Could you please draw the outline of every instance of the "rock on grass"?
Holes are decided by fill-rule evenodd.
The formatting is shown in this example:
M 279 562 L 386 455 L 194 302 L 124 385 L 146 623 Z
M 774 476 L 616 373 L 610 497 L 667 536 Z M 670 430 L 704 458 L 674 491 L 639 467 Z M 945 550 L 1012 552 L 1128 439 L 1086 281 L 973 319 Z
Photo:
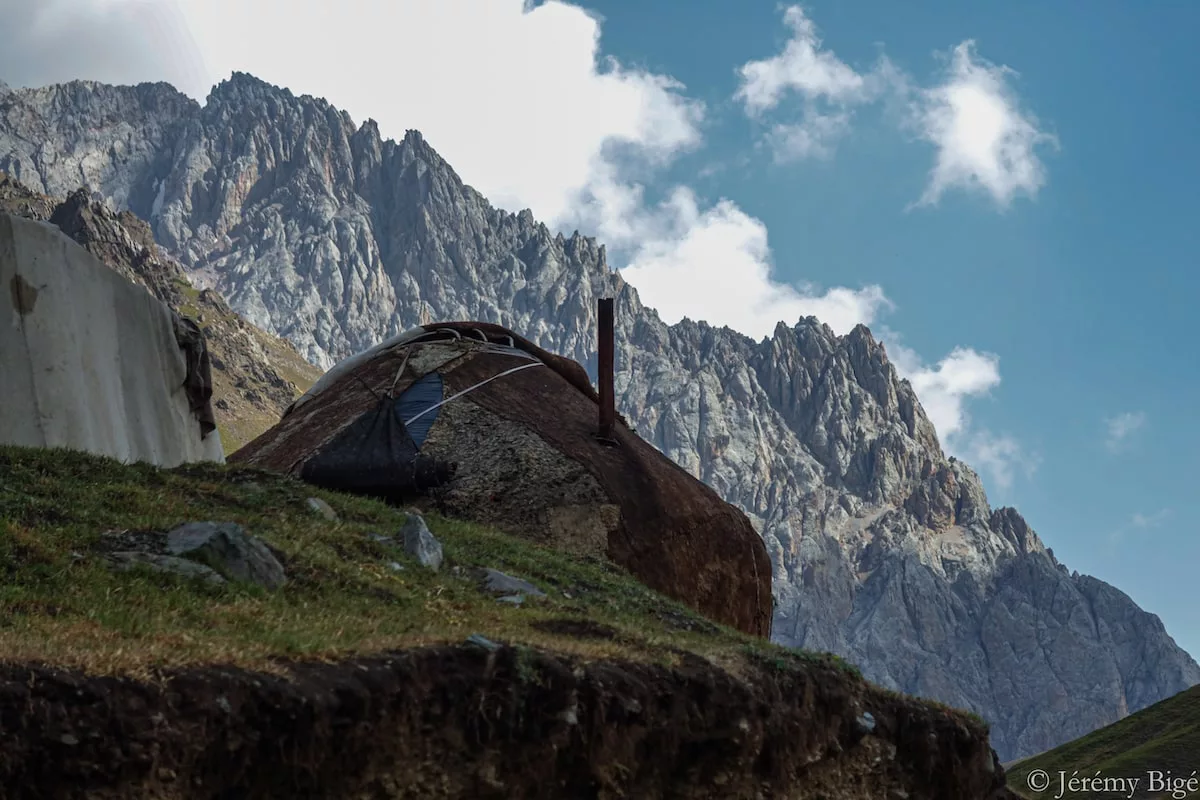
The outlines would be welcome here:
M 108 554 L 115 568 L 124 571 L 132 569 L 139 565 L 144 565 L 157 572 L 171 573 L 190 578 L 201 578 L 211 585 L 222 585 L 227 582 L 222 576 L 207 565 L 181 557 L 136 551 L 119 551 Z
M 261 539 L 251 536 L 237 523 L 189 522 L 172 529 L 167 535 L 167 550 L 170 555 L 184 557 L 211 567 L 225 578 L 253 583 L 269 589 L 277 589 L 286 583 L 286 570 L 272 551 Z
M 416 514 L 409 514 L 398 535 L 402 540 L 405 551 L 416 558 L 424 566 L 435 571 L 439 570 L 443 560 L 443 551 L 441 543 L 437 540 L 429 529 L 423 517 Z

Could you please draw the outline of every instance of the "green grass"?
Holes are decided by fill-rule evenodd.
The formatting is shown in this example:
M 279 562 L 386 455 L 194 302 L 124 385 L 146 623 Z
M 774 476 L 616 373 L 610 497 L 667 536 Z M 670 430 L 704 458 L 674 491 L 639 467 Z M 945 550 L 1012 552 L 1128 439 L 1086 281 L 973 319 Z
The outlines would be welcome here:
M 336 658 L 464 639 L 475 632 L 499 641 L 595 657 L 617 657 L 671 664 L 686 649 L 734 668 L 750 652 L 787 663 L 832 657 L 795 653 L 703 620 L 682 604 L 656 594 L 607 561 L 579 559 L 470 524 L 430 515 L 426 519 L 444 547 L 446 562 L 437 574 L 422 567 L 400 549 L 372 541 L 370 533 L 392 535 L 402 526 L 403 512 L 379 502 L 325 491 L 268 472 L 237 466 L 191 465 L 168 471 L 69 451 L 0 447 L 0 661 L 50 663 L 102 674 L 134 674 L 161 666 L 216 662 L 266 669 L 278 658 Z M 285 554 L 290 582 L 275 593 L 243 585 L 217 586 L 147 571 L 113 572 L 102 551 L 106 531 L 164 532 L 184 521 L 235 521 Z M 537 583 L 549 596 L 514 608 L 482 592 L 472 571 L 489 566 Z M 612 628 L 612 637 L 559 634 L 538 626 L 549 619 L 594 621 Z M 308 497 L 324 498 L 341 518 L 334 524 L 307 509 Z
M 173 278 L 171 282 L 179 292 L 183 300 L 176 310 L 181 315 L 195 320 L 199 315 L 200 311 L 196 304 L 200 295 L 200 290 L 196 288 L 192 283 L 180 278 Z
M 1088 735 L 1013 765 L 1007 772 L 1010 788 L 1026 797 L 1050 797 L 1058 793 L 1057 783 L 1040 795 L 1028 790 L 1026 780 L 1030 772 L 1036 769 L 1044 770 L 1056 779 L 1061 769 L 1069 776 L 1077 769 L 1080 775 L 1093 775 L 1098 771 L 1105 776 L 1142 776 L 1142 788 L 1146 788 L 1146 771 L 1155 770 L 1186 778 L 1200 767 L 1200 685 L 1175 695 Z M 1087 794 L 1072 794 L 1068 792 L 1062 797 L 1096 797 L 1095 793 Z M 1134 797 L 1152 797 L 1142 792 Z

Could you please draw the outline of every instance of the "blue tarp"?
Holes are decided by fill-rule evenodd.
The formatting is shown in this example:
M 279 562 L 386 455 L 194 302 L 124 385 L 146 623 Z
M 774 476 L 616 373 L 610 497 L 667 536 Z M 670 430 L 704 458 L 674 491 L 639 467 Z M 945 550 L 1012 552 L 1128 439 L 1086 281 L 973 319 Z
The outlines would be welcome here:
M 395 402 L 394 411 L 400 422 L 404 423 L 443 400 L 443 382 L 441 374 L 435 371 L 424 376 L 405 390 Z M 407 426 L 408 432 L 417 447 L 421 447 L 438 416 L 440 407 L 425 414 Z

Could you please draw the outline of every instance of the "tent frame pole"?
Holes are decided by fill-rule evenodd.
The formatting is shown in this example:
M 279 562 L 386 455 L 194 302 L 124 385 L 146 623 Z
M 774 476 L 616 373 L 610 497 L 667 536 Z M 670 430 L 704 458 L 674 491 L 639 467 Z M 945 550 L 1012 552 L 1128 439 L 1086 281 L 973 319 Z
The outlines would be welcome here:
M 615 348 L 614 335 L 614 298 L 598 298 L 598 367 L 599 397 L 599 423 L 598 438 L 604 441 L 613 441 L 615 418 L 614 353 Z

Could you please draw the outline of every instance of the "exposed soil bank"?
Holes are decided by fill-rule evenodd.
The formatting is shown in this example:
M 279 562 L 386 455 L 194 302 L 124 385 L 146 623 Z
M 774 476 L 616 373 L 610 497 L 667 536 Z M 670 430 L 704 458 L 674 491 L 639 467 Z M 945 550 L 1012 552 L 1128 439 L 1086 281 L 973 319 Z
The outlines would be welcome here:
M 965 800 L 1008 797 L 1003 773 L 982 729 L 959 715 L 878 690 L 832 664 L 797 659 L 750 667 L 741 679 L 693 655 L 676 668 L 627 663 L 583 662 L 506 646 L 494 651 L 466 645 L 420 649 L 346 663 L 291 665 L 291 678 L 220 668 L 192 668 L 142 683 L 128 678 L 88 677 L 41 667 L 0 667 L 0 785 L 6 798 L 41 798 L 780 798 Z

